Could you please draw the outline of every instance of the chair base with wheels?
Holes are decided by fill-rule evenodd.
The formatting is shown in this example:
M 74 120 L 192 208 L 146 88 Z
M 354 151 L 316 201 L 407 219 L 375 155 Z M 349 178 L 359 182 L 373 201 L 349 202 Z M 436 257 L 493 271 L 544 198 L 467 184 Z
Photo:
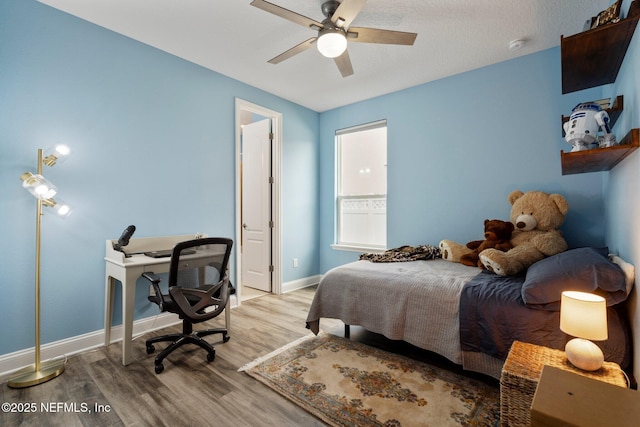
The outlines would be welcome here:
M 172 334 L 151 338 L 146 341 L 146 350 L 147 354 L 151 354 L 155 352 L 155 347 L 153 344 L 161 342 L 170 342 L 171 344 L 161 351 L 155 358 L 155 372 L 158 374 L 164 371 L 163 360 L 172 352 L 183 345 L 188 344 L 194 344 L 202 348 L 207 351 L 207 362 L 211 362 L 215 360 L 215 348 L 208 342 L 203 339 L 204 336 L 216 334 L 222 334 L 223 343 L 228 342 L 230 338 L 227 329 L 220 328 L 196 331 L 194 333 L 192 323 L 183 321 L 183 333 Z

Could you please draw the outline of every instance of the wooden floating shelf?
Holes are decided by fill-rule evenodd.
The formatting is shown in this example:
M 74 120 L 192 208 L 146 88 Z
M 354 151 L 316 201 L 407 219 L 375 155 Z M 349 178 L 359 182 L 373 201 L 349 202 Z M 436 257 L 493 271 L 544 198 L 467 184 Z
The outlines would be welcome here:
M 615 82 L 620 67 L 622 63 L 639 19 L 638 15 L 624 19 L 618 22 L 582 32 L 569 37 L 561 37 L 562 94 L 564 94 Z
M 561 152 L 562 175 L 585 173 L 603 171 L 609 171 L 640 146 L 640 129 L 636 128 L 630 131 L 618 145 L 612 147 L 600 148 L 575 152 Z

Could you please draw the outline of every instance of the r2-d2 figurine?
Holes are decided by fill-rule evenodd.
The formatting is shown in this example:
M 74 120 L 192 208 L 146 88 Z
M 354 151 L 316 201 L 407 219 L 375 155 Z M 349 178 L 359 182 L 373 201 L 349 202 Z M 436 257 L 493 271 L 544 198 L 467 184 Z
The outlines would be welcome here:
M 592 149 L 591 144 L 597 144 L 601 147 L 609 147 L 616 144 L 615 136 L 611 132 L 609 125 L 609 116 L 607 112 L 601 109 L 599 104 L 593 102 L 579 103 L 572 111 L 569 121 L 564 123 L 563 127 L 565 132 L 565 140 L 574 147 L 571 152 L 587 150 Z M 598 129 L 602 129 L 604 136 L 597 137 Z

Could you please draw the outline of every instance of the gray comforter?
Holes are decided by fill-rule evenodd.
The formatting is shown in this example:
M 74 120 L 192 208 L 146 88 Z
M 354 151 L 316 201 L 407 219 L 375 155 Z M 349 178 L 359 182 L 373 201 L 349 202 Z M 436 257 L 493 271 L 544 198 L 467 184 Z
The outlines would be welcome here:
M 313 333 L 319 333 L 320 317 L 339 319 L 349 325 L 359 325 L 370 331 L 379 333 L 391 339 L 403 340 L 424 349 L 435 352 L 458 364 L 462 363 L 459 333 L 459 304 L 461 292 L 465 284 L 479 273 L 479 269 L 439 259 L 398 263 L 374 263 L 367 261 L 358 261 L 335 268 L 326 273 L 321 280 L 313 300 L 306 322 Z

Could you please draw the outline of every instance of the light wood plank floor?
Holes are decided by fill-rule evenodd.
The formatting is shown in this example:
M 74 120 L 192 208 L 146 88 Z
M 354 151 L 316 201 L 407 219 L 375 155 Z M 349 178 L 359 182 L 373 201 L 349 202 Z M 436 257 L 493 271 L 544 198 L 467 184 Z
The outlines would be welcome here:
M 147 355 L 144 340 L 150 337 L 180 330 L 178 326 L 147 334 L 135 340 L 133 348 L 134 362 L 127 366 L 121 365 L 121 347 L 119 343 L 70 357 L 64 373 L 51 381 L 26 389 L 10 389 L 3 378 L 0 387 L 0 402 L 19 403 L 36 403 L 36 412 L 10 413 L 0 412 L 0 426 L 183 426 L 187 425 L 244 426 L 320 426 L 324 424 L 294 404 L 237 369 L 243 365 L 278 348 L 310 333 L 305 327 L 305 319 L 316 287 L 312 287 L 281 295 L 268 295 L 247 301 L 232 310 L 230 341 L 222 343 L 219 334 L 208 338 L 216 347 L 216 360 L 206 363 L 206 351 L 194 346 L 185 346 L 164 360 L 165 370 L 159 376 L 154 373 L 154 355 Z M 403 342 L 392 341 L 353 326 L 350 338 L 455 370 L 459 368 L 438 357 Z M 320 326 L 324 331 L 338 335 L 343 335 L 343 323 L 337 320 L 323 319 Z M 221 327 L 224 321 L 222 317 L 208 322 L 208 327 Z M 42 411 L 41 403 L 60 412 Z M 495 380 L 481 377 L 496 386 Z M 96 404 L 104 410 L 96 412 Z M 164 346 L 161 342 L 156 351 Z

